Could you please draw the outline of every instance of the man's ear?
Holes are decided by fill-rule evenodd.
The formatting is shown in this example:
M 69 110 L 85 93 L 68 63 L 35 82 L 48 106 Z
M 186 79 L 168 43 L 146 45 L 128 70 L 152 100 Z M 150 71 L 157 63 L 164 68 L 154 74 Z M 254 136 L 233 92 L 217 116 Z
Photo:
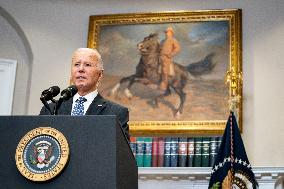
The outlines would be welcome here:
M 99 79 L 100 81 L 103 77 L 103 71 L 102 69 L 100 73 Z
M 102 80 L 103 76 L 103 70 L 101 70 L 100 75 L 99 75 L 96 87 L 97 89 L 99 85 L 101 80 Z
M 72 78 L 72 76 L 70 76 L 69 80 L 69 84 L 72 85 L 74 84 L 74 82 Z

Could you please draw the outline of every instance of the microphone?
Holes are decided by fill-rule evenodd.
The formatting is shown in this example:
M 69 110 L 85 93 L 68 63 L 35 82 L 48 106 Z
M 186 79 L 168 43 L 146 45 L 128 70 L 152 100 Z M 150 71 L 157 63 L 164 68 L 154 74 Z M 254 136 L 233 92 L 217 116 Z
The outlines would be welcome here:
M 74 85 L 72 85 L 62 91 L 61 94 L 61 96 L 57 102 L 54 110 L 53 115 L 57 115 L 59 107 L 60 107 L 63 101 L 67 101 L 68 100 L 76 94 L 78 90 L 76 86 Z
M 74 85 L 72 85 L 62 91 L 61 94 L 60 100 L 61 99 L 65 100 L 64 101 L 68 100 L 76 94 L 78 90 L 76 86 Z
M 54 86 L 50 87 L 50 88 L 43 91 L 40 98 L 43 102 L 43 100 L 48 101 L 53 99 L 53 97 L 57 96 L 60 92 L 60 88 L 57 86 Z
M 58 95 L 60 91 L 60 88 L 58 86 L 54 86 L 50 87 L 50 88 L 43 91 L 41 95 L 40 99 L 45 107 L 50 113 L 52 116 L 53 114 L 50 108 L 48 103 L 47 102 L 47 101 L 52 100 L 54 102 L 55 102 L 53 98 L 54 97 Z

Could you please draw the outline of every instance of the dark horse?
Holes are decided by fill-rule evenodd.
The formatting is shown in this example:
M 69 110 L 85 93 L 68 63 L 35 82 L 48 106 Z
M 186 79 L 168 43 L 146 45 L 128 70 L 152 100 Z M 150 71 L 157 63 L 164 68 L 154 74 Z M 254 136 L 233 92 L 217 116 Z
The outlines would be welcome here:
M 141 55 L 140 61 L 136 68 L 136 73 L 127 77 L 122 78 L 111 90 L 111 94 L 114 95 L 123 83 L 129 82 L 124 91 L 125 95 L 129 98 L 133 97 L 129 89 L 130 89 L 134 82 L 139 82 L 144 84 L 148 84 L 150 83 L 154 84 L 159 85 L 161 78 L 161 74 L 159 70 L 159 45 L 158 34 L 151 34 L 143 39 L 144 40 L 137 44 L 138 49 Z M 175 116 L 179 116 L 182 112 L 184 103 L 185 102 L 186 94 L 183 90 L 186 85 L 188 78 L 188 73 L 185 67 L 176 63 L 173 64 L 174 70 L 174 75 L 169 77 L 169 86 L 168 90 L 164 94 L 160 95 L 155 98 L 155 104 L 157 105 L 159 96 L 160 98 L 169 94 L 170 89 L 173 89 L 178 95 L 180 99 L 180 103 L 175 113 Z

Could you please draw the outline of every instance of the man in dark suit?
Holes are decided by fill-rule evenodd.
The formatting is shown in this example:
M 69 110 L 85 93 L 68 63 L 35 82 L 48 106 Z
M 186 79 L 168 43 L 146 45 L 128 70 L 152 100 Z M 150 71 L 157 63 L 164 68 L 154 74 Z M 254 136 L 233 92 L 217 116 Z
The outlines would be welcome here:
M 120 125 L 122 128 L 127 138 L 129 139 L 129 128 L 127 123 L 129 119 L 129 113 L 127 108 L 113 102 L 109 101 L 105 99 L 98 93 L 97 89 L 100 82 L 103 76 L 103 63 L 100 55 L 97 50 L 93 49 L 85 48 L 78 48 L 74 53 L 72 58 L 71 73 L 71 79 L 79 91 L 74 95 L 74 97 L 62 103 L 62 104 L 58 110 L 58 115 L 116 115 Z M 44 106 L 41 110 L 40 115 L 47 115 L 51 113 L 47 110 Z M 53 104 L 51 107 L 55 105 Z

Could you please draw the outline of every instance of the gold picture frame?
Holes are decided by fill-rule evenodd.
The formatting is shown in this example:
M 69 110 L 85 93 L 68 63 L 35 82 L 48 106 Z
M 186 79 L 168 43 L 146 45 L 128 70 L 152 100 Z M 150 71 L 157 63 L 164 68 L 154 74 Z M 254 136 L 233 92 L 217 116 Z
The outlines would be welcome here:
M 207 52 L 206 50 L 194 49 L 206 44 L 214 45 L 206 48 L 209 49 L 217 49 L 219 58 L 215 57 L 215 59 L 220 59 L 214 64 L 224 64 L 218 68 L 220 71 L 218 80 L 222 81 L 222 88 L 226 87 L 225 98 L 223 93 L 218 101 L 222 106 L 222 115 L 214 117 L 214 110 L 211 117 L 206 118 L 206 109 L 203 106 L 203 114 L 200 119 L 195 120 L 194 117 L 188 120 L 181 120 L 177 119 L 167 120 L 149 120 L 145 119 L 139 120 L 132 120 L 130 110 L 130 132 L 132 136 L 173 136 L 188 136 L 219 135 L 223 133 L 229 114 L 229 109 L 228 100 L 234 97 L 238 97 L 239 101 L 235 104 L 236 108 L 236 113 L 240 129 L 242 132 L 242 56 L 241 25 L 241 9 L 229 9 L 225 10 L 208 10 L 186 11 L 161 12 L 151 13 L 133 13 L 121 14 L 99 15 L 90 16 L 89 25 L 88 42 L 87 46 L 90 48 L 97 48 L 101 52 L 105 65 L 110 68 L 105 68 L 105 72 L 109 70 L 122 72 L 127 69 L 127 65 L 122 68 L 122 63 L 116 62 L 120 60 L 120 56 L 133 56 L 127 51 L 121 51 L 118 49 L 129 48 L 133 42 L 129 42 L 131 36 L 140 37 L 140 41 L 150 33 L 159 31 L 163 32 L 161 28 L 173 27 L 181 33 L 186 27 L 190 39 L 184 50 L 191 49 L 191 52 Z M 140 59 L 130 58 L 128 60 L 136 60 L 130 66 L 137 65 Z M 123 44 L 113 50 L 115 44 L 124 40 Z M 116 57 L 110 58 L 112 52 L 118 52 L 119 50 L 120 55 L 116 55 Z M 204 82 L 204 78 L 198 79 L 191 80 L 191 84 L 198 81 Z M 124 38 L 119 35 L 121 31 L 126 31 Z M 194 55 L 191 55 L 192 59 L 188 58 L 190 62 L 194 62 Z M 207 103 L 205 95 L 202 100 Z M 218 85 L 213 87 L 218 90 Z M 218 104 L 213 108 L 218 109 Z M 140 35 L 142 31 L 146 35 Z M 213 92 L 209 96 L 213 98 Z M 134 50 L 137 47 L 132 45 Z M 214 75 L 218 75 L 216 70 Z M 215 102 L 211 102 L 212 107 Z M 125 39 L 129 37 L 129 41 Z

